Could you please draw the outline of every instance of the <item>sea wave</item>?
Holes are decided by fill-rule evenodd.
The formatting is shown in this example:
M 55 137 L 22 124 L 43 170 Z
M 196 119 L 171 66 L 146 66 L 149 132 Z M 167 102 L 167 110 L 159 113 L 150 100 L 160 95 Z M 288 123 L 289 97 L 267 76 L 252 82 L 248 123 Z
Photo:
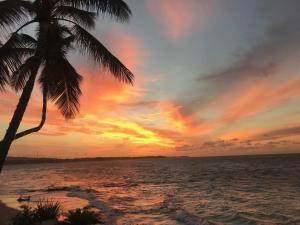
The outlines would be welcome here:
M 65 211 L 79 207 L 88 207 L 97 211 L 106 224 L 119 225 L 129 224 L 134 225 L 148 224 L 161 225 L 179 225 L 183 224 L 192 225 L 203 224 L 212 225 L 253 225 L 296 225 L 300 224 L 300 157 L 279 157 L 237 158 L 195 159 L 158 159 L 115 162 L 73 163 L 37 166 L 19 169 L 19 166 L 12 166 L 4 172 L 5 180 L 1 177 L 0 184 L 0 194 L 1 200 L 8 199 L 10 204 L 21 195 L 30 195 L 34 201 L 40 198 L 54 198 L 62 202 Z

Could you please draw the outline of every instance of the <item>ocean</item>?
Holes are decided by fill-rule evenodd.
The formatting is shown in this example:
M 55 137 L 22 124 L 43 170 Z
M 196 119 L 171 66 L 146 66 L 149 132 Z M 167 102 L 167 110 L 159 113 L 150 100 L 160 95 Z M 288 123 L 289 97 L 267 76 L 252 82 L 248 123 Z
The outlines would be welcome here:
M 202 224 L 230 225 L 279 224 L 300 224 L 300 155 L 220 157 L 210 158 L 169 158 L 76 162 L 63 163 L 20 165 L 7 165 L 4 171 L 0 176 L 0 200 L 9 206 L 17 208 L 19 204 L 16 200 L 20 195 L 31 196 L 31 201 L 34 202 L 40 199 L 47 199 L 61 201 L 64 211 L 87 206 L 98 212 L 105 224 L 128 225 L 140 225 L 145 224 L 166 225 L 189 224 L 193 225 Z

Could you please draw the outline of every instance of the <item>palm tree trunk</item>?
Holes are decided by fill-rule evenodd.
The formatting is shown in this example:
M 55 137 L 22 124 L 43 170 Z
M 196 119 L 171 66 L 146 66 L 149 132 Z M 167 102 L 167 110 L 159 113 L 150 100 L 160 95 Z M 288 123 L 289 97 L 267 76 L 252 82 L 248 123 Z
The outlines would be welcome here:
M 7 157 L 8 153 L 9 150 L 12 143 L 15 138 L 16 134 L 22 120 L 23 116 L 25 112 L 30 98 L 33 90 L 35 81 L 37 74 L 39 66 L 39 65 L 32 71 L 31 75 L 26 83 L 21 96 L 8 128 L 5 135 L 3 139 L 0 143 L 0 173 L 2 172 L 3 166 Z
M 48 91 L 47 87 L 44 87 L 43 90 L 43 98 L 42 115 L 41 120 L 39 125 L 36 127 L 26 130 L 16 134 L 14 140 L 16 140 L 25 136 L 29 135 L 29 134 L 37 132 L 41 130 L 44 125 L 46 120 L 47 104 L 47 100 L 48 96 L 47 95 Z

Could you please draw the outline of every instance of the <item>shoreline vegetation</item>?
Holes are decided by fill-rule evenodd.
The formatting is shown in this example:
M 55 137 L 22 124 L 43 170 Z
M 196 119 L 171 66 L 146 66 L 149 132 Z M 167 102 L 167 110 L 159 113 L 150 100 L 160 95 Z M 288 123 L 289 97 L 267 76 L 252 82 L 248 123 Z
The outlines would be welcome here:
M 1 214 L 0 219 L 0 225 L 95 225 L 101 223 L 100 214 L 86 207 L 84 208 L 78 208 L 74 210 L 70 210 L 66 212 L 64 212 L 61 206 L 61 203 L 57 201 L 56 202 L 47 200 L 39 200 L 33 207 L 25 204 L 21 206 L 19 210 L 9 207 L 4 204 L 0 201 L 0 210 Z
M 300 153 L 288 153 L 284 154 L 268 154 L 250 155 L 246 155 L 214 156 L 195 157 L 185 156 L 171 156 L 173 157 L 165 156 L 154 156 L 132 157 L 105 157 L 83 158 L 72 158 L 68 159 L 52 158 L 47 158 L 19 157 L 7 157 L 6 165 L 32 164 L 56 163 L 64 163 L 81 162 L 102 161 L 124 160 L 129 160 L 150 159 L 158 159 L 179 158 L 202 158 L 206 159 L 213 158 L 213 159 L 220 158 L 220 159 L 225 158 L 241 158 L 248 157 L 246 158 L 268 157 L 279 157 L 277 156 L 285 157 L 289 157 L 292 155 L 298 156 Z

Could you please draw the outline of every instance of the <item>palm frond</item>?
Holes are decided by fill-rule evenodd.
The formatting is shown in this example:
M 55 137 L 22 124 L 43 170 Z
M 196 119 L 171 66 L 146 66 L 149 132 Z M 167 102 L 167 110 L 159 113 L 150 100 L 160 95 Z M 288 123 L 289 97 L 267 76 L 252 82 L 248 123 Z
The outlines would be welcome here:
M 8 39 L 4 45 L 0 46 L 0 50 L 1 52 L 0 56 L 6 56 L 6 53 L 13 53 L 14 50 L 22 50 L 23 48 L 25 55 L 27 52 L 26 50 L 32 49 L 31 50 L 36 48 L 37 46 L 37 41 L 32 37 L 30 35 L 24 34 L 13 33 L 9 39 Z
M 10 73 L 17 71 L 22 64 L 24 58 L 27 57 L 34 55 L 36 43 L 34 39 L 29 36 L 25 34 L 13 34 L 11 37 L 4 45 L 0 45 L 0 89 L 3 90 L 5 85 L 8 83 L 9 79 Z
M 128 5 L 122 0 L 60 0 L 59 2 L 64 5 L 67 5 L 78 8 L 94 12 L 107 14 L 111 16 L 117 20 L 121 22 L 124 22 L 128 21 L 132 13 Z
M 133 84 L 134 80 L 134 76 L 131 71 L 127 68 L 102 44 L 92 35 L 84 29 L 78 25 L 74 25 L 72 31 L 74 35 L 75 41 L 81 49 L 83 53 L 87 54 L 92 57 L 95 61 L 100 63 L 111 72 L 113 76 L 117 79 L 126 83 Z
M 3 45 L 1 46 L 0 51 L 0 63 L 6 63 L 8 67 L 12 70 L 13 70 L 15 61 L 21 61 L 22 58 L 32 54 L 35 48 L 36 44 L 30 36 L 23 34 L 13 34 L 9 40 Z
M 35 70 L 39 62 L 39 61 L 35 56 L 31 56 L 33 57 L 29 57 L 12 75 L 11 78 L 11 86 L 17 91 L 21 90 L 24 87 L 27 80 L 31 74 L 31 72 Z
M 21 33 L 13 33 L 10 38 L 10 39 L 5 43 L 10 44 L 10 48 L 13 49 L 27 48 L 34 49 L 37 47 L 37 41 L 31 36 L 27 34 Z
M 66 57 L 67 52 L 70 48 L 74 38 L 69 28 L 58 23 L 54 23 L 49 26 L 48 27 L 46 40 L 44 48 L 44 54 L 43 58 L 44 66 L 39 81 L 41 84 L 43 89 L 47 89 L 49 98 L 53 101 L 55 101 L 55 103 L 63 115 L 67 119 L 75 117 L 79 110 L 79 98 L 81 94 L 80 85 L 82 78 L 76 71 L 68 61 Z
M 90 28 L 94 27 L 95 25 L 96 14 L 95 13 L 79 9 L 69 6 L 58 6 L 55 11 L 54 14 L 55 17 L 60 18 L 66 19 L 70 19 L 82 26 Z
M 3 91 L 5 87 L 5 86 L 8 82 L 9 75 L 9 71 L 5 63 L 1 62 L 1 57 L 0 60 L 0 91 Z M 0 40 L 0 49 L 1 51 L 2 44 Z
M 49 91 L 49 98 L 57 105 L 61 112 L 64 117 L 68 119 L 75 117 L 79 110 L 79 98 L 81 94 L 80 85 L 82 78 L 71 65 L 66 58 L 62 57 L 57 57 L 47 61 L 41 75 L 40 80 L 39 80 L 43 87 L 47 87 Z
M 34 8 L 33 3 L 29 1 L 17 0 L 6 0 L 0 2 L 0 27 L 4 28 L 5 30 L 9 30 L 16 25 L 20 25 L 26 22 L 30 19 L 30 17 L 34 15 Z

